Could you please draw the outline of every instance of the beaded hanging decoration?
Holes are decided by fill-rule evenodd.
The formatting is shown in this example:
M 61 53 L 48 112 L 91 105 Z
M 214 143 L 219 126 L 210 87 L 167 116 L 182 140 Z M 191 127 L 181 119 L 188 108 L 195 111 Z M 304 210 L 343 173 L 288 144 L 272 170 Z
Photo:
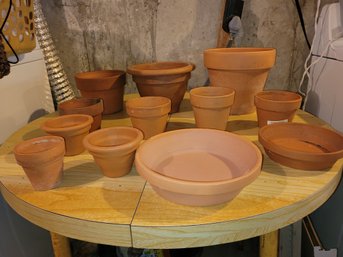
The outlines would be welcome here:
M 10 65 L 7 59 L 6 53 L 4 49 L 4 44 L 3 46 L 1 35 L 0 38 L 0 79 L 9 74 L 10 72 Z

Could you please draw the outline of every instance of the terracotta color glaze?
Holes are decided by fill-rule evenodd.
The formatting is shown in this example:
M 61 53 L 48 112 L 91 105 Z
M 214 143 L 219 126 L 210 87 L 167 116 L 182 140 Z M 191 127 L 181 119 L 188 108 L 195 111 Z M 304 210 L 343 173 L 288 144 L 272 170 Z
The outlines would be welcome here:
M 69 115 L 65 115 L 54 118 L 48 120 L 43 124 L 41 128 L 46 132 L 52 135 L 60 136 L 64 138 L 66 147 L 66 151 L 65 155 L 68 156 L 80 154 L 84 151 L 84 147 L 82 143 L 83 138 L 88 134 L 92 124 L 93 120 L 92 116 L 88 115 L 80 114 L 71 114 Z
M 254 95 L 263 90 L 269 71 L 273 66 L 275 62 L 276 50 L 272 48 L 213 48 L 204 51 L 204 64 L 207 68 L 211 86 L 216 86 L 233 88 L 235 91 L 235 100 L 231 110 L 231 114 L 244 114 L 251 113 L 255 110 L 254 105 Z
M 168 114 L 171 110 L 171 101 L 169 98 L 156 96 L 150 96 L 130 99 L 126 102 L 126 109 L 129 116 L 130 116 L 133 127 L 140 129 L 144 135 L 144 139 L 150 138 L 150 137 L 165 131 L 166 126 L 168 118 Z
M 58 110 L 60 115 L 75 114 L 85 114 L 89 115 L 93 117 L 93 122 L 90 131 L 91 132 L 100 128 L 101 126 L 102 115 L 103 109 L 103 102 L 101 98 L 87 98 L 79 97 L 81 98 L 76 98 L 63 102 L 58 105 Z
M 194 113 L 197 128 L 209 128 L 222 130 L 226 130 L 230 109 L 234 101 L 234 97 L 235 93 L 233 89 L 221 87 L 200 87 L 190 90 L 190 99 Z
M 288 91 L 276 90 L 270 90 L 268 91 L 263 91 L 256 94 L 255 99 L 256 110 L 258 119 L 258 126 L 261 127 L 274 123 L 281 122 L 291 122 L 293 119 L 296 111 L 301 105 L 302 98 L 299 94 L 292 92 Z
M 195 67 L 193 64 L 180 62 L 157 62 L 155 63 L 141 64 L 133 65 L 128 68 L 127 72 L 132 75 L 133 79 L 137 86 L 140 96 L 162 96 L 166 97 L 170 99 L 172 104 L 171 111 L 173 114 L 179 110 L 179 106 L 183 98 L 187 88 L 188 81 L 191 76 L 191 72 Z
M 65 151 L 65 145 L 62 137 L 52 136 L 44 136 L 42 137 L 34 138 L 20 143 L 15 146 L 13 150 L 15 158 L 18 164 L 22 166 L 34 189 L 39 191 L 52 189 L 58 186 L 62 179 L 63 173 L 63 159 Z
M 75 79 L 78 90 L 79 89 L 82 96 L 88 98 L 101 98 L 103 101 L 104 109 L 103 114 L 110 114 L 121 111 L 123 107 L 123 103 L 124 87 L 126 83 L 126 74 L 124 71 L 116 70 L 102 70 L 100 71 L 83 72 L 75 74 Z
M 262 156 L 258 148 L 251 142 L 235 134 L 218 130 L 208 129 L 185 129 L 166 132 L 151 138 L 144 142 L 139 148 L 136 154 L 135 164 L 137 170 L 151 185 L 158 194 L 167 199 L 174 202 L 187 205 L 204 206 L 218 204 L 232 200 L 244 187 L 254 181 L 260 172 L 262 161 Z
M 131 169 L 134 160 L 135 152 L 143 138 L 143 134 L 139 129 L 128 127 L 113 127 L 111 128 L 101 129 L 91 133 L 83 139 L 83 143 L 85 147 L 93 157 L 96 164 L 100 167 L 103 174 L 108 177 L 118 177 L 123 176 L 129 173 Z
M 310 170 L 322 170 L 330 167 L 339 159 L 343 157 L 343 136 L 339 133 L 329 129 L 314 125 L 309 125 L 297 123 L 278 123 L 265 126 L 259 130 L 259 140 L 264 147 L 266 152 L 271 159 L 283 165 L 297 169 Z

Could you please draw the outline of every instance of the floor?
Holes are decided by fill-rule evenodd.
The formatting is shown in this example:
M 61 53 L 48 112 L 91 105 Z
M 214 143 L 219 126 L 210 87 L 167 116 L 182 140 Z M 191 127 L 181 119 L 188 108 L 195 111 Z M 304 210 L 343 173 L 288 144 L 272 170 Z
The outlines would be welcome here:
M 237 242 L 207 247 L 199 248 L 195 248 L 176 250 L 172 250 L 169 252 L 171 257 L 214 257 L 212 256 L 221 257 L 258 257 L 259 255 L 258 251 L 259 241 L 258 237 L 250 239 Z M 163 256 L 160 251 L 155 251 L 155 254 L 151 251 L 145 251 L 145 254 L 142 254 L 142 249 L 115 248 L 115 247 L 99 245 L 94 244 L 76 240 L 72 240 L 72 245 L 73 257 L 169 257 L 169 256 Z

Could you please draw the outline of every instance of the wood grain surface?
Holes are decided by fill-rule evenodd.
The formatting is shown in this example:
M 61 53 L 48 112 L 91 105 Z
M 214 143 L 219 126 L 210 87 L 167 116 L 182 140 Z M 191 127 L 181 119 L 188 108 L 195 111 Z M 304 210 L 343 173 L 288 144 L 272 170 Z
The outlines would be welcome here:
M 20 141 L 45 134 L 39 128 L 40 124 L 56 114 L 49 115 L 34 121 L 12 135 L 0 149 L 0 189 L 6 200 L 21 216 L 50 231 L 69 237 L 96 243 L 143 248 L 180 248 L 220 244 L 244 239 L 269 233 L 294 222 L 309 214 L 325 202 L 334 191 L 340 179 L 343 159 L 339 160 L 331 169 L 320 171 L 302 171 L 280 165 L 270 160 L 265 154 L 257 139 L 258 130 L 255 113 L 247 115 L 230 116 L 227 130 L 246 137 L 258 145 L 264 155 L 262 173 L 252 184 L 248 186 L 231 202 L 209 207 L 192 207 L 175 204 L 160 197 L 152 189 L 137 173 L 134 168 L 129 175 L 119 178 L 104 178 L 99 169 L 94 163 L 92 157 L 86 152 L 74 157 L 64 157 L 65 166 L 63 182 L 57 189 L 43 192 L 34 191 L 20 166 L 16 164 L 12 152 L 13 146 Z M 193 114 L 187 95 L 181 106 L 181 111 L 170 117 L 167 130 L 190 128 L 195 127 Z M 102 127 L 119 126 L 131 126 L 131 122 L 125 111 L 114 115 L 104 116 Z M 303 111 L 298 111 L 294 121 L 326 126 L 324 122 Z M 125 97 L 138 97 L 130 95 Z

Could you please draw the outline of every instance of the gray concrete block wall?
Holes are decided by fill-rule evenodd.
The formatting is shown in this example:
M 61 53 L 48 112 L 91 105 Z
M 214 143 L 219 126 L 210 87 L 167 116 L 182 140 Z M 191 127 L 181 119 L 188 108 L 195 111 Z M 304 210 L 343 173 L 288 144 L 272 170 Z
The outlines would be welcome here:
M 221 12 L 222 0 L 83 0 L 56 0 L 52 1 L 42 1 L 43 10 L 45 14 L 53 37 L 62 62 L 70 81 L 75 88 L 74 76 L 75 72 L 102 69 L 120 69 L 125 70 L 131 64 L 157 61 L 177 60 L 193 62 L 196 66 L 189 83 L 189 87 L 201 86 L 207 83 L 207 72 L 203 65 L 202 51 L 208 48 L 216 47 L 217 33 L 222 19 Z M 293 1 L 276 0 L 245 0 L 242 18 L 244 34 L 240 41 L 238 46 L 269 47 L 277 48 L 277 59 L 275 67 L 271 71 L 265 88 L 272 88 L 296 90 L 302 75 L 304 61 L 309 51 L 302 33 L 298 16 Z M 304 16 L 310 40 L 313 35 L 313 22 L 316 5 L 315 1 L 302 0 L 301 4 L 304 11 Z M 129 75 L 126 92 L 135 92 L 136 88 Z M 334 2 L 332 0 L 326 0 L 322 3 Z

